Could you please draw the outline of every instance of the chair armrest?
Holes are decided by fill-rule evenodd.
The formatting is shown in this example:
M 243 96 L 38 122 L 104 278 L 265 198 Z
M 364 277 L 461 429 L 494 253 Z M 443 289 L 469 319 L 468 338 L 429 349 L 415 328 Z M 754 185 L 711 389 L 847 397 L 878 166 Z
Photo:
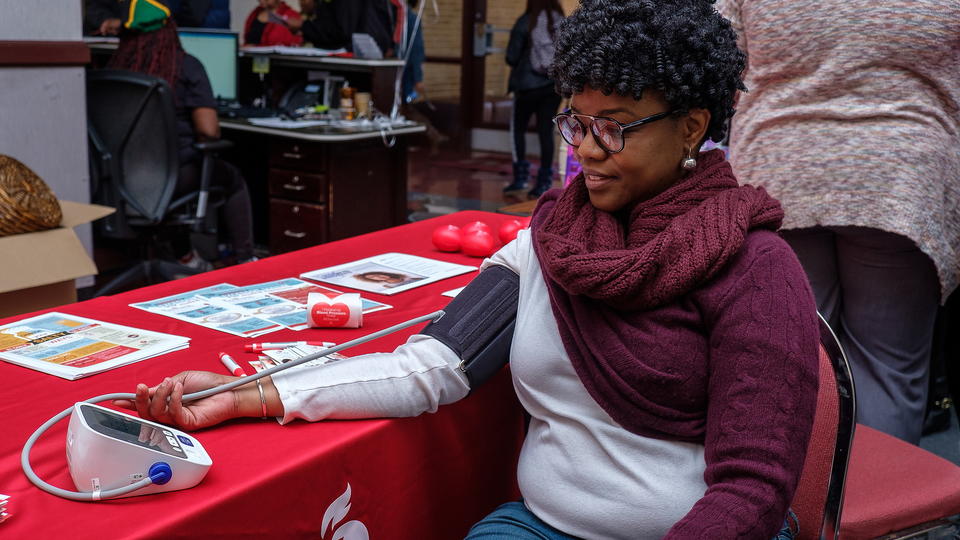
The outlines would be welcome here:
M 193 143 L 193 148 L 203 153 L 208 153 L 222 150 L 233 147 L 233 143 L 228 140 L 219 139 L 217 140 L 213 140 Z

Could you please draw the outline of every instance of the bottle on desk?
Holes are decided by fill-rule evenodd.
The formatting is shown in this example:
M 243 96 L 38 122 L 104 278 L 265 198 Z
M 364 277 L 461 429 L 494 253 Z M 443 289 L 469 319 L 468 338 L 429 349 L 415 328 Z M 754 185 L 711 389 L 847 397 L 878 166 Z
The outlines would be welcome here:
M 346 81 L 340 91 L 340 107 L 342 120 L 356 120 L 356 109 L 355 104 L 356 88 L 348 86 Z

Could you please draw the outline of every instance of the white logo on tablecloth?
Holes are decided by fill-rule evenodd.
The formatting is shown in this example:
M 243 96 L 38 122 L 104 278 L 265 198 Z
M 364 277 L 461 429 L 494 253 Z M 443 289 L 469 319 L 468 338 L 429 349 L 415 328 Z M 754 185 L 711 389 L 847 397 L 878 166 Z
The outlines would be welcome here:
M 328 527 L 332 530 L 339 522 L 345 518 L 350 508 L 351 487 L 347 482 L 346 491 L 342 494 L 330 504 L 323 515 L 321 529 L 321 536 L 325 539 Z M 333 532 L 332 540 L 369 540 L 369 534 L 366 527 L 362 522 L 355 520 L 349 520 L 338 527 Z

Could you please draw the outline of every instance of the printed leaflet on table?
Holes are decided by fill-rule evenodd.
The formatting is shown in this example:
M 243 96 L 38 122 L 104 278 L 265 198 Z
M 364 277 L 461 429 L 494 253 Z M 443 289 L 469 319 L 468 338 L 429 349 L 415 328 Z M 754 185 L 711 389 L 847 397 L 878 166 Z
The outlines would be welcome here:
M 13 322 L 4 327 L 0 327 L 0 358 L 11 363 L 71 380 L 83 377 L 187 347 L 189 343 L 189 338 L 149 331 L 55 312 L 51 312 L 23 320 Z
M 274 366 L 292 361 L 314 353 L 320 352 L 326 348 L 334 346 L 334 343 L 325 343 L 323 347 L 304 345 L 299 345 L 278 350 L 272 350 L 264 351 L 259 360 L 249 362 L 256 372 L 259 372 Z M 332 353 L 332 354 L 313 360 L 292 368 L 294 370 L 301 369 L 307 367 L 314 367 L 340 360 L 350 358 L 339 353 Z
M 239 288 L 229 284 L 221 284 L 150 301 L 129 304 L 133 307 L 242 337 L 253 337 L 284 328 L 282 325 L 253 315 L 242 309 L 233 309 L 229 306 L 214 302 L 203 295 L 218 293 Z
M 300 277 L 385 295 L 391 295 L 476 270 L 478 267 L 450 263 L 402 253 L 387 253 L 331 267 L 303 273 Z
M 279 280 L 240 287 L 229 284 L 221 284 L 145 302 L 129 304 L 134 307 L 243 337 L 254 337 L 285 328 L 300 330 L 307 327 L 306 311 L 309 292 L 318 292 L 336 296 L 341 292 L 292 277 Z M 362 298 L 364 314 L 391 308 L 392 306 Z

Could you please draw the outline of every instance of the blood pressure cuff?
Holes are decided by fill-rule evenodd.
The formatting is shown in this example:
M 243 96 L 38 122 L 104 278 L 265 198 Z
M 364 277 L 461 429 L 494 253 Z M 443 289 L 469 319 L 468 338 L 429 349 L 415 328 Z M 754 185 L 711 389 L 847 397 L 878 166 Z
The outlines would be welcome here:
M 519 290 L 519 276 L 505 266 L 493 265 L 483 271 L 460 292 L 444 309 L 444 314 L 439 320 L 432 322 L 420 333 L 434 337 L 455 352 L 461 360 L 459 369 L 465 373 L 472 391 L 485 382 L 508 362 L 518 306 Z

